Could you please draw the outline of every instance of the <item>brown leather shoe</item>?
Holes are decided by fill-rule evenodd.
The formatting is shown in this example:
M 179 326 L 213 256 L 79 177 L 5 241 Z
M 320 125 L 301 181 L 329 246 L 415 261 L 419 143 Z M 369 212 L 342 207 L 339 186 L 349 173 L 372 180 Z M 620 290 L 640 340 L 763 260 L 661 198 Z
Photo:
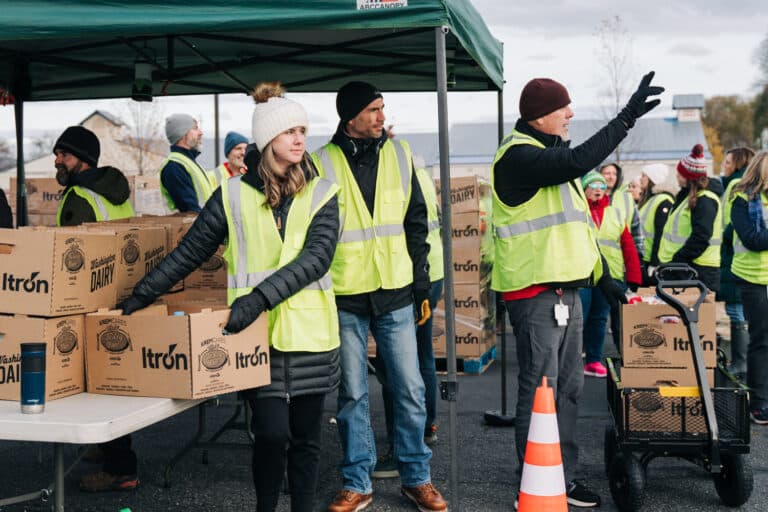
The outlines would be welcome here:
M 336 496 L 328 508 L 328 512 L 358 512 L 367 508 L 372 502 L 372 494 L 363 494 L 355 492 L 351 490 L 343 489 Z M 435 509 L 439 511 L 443 509 Z
M 402 486 L 401 493 L 415 503 L 419 511 L 424 512 L 447 511 L 448 507 L 445 501 L 438 490 L 430 482 L 416 487 L 408 487 Z

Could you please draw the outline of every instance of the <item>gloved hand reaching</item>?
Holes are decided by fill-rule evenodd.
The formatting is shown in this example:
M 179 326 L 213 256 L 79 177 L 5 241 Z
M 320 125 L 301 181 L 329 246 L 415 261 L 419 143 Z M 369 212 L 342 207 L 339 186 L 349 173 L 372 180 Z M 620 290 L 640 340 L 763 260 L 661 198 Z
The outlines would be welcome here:
M 116 305 L 116 309 L 120 309 L 123 311 L 123 315 L 129 315 L 136 311 L 144 308 L 148 306 L 152 302 L 148 302 L 133 295 L 131 295 Z
M 620 304 L 627 304 L 628 302 L 627 298 L 621 287 L 613 279 L 609 274 L 604 274 L 600 279 L 597 284 L 604 295 L 612 310 L 618 308 Z
M 263 311 L 267 309 L 267 302 L 263 294 L 255 288 L 250 294 L 239 297 L 232 304 L 229 318 L 225 328 L 226 333 L 238 333 L 254 322 Z
M 413 294 L 414 296 L 414 301 L 416 322 L 418 326 L 424 325 L 431 316 L 431 310 L 429 300 L 429 295 L 428 290 L 422 291 L 414 290 Z
M 623 123 L 629 129 L 633 127 L 636 120 L 657 106 L 662 101 L 659 99 L 655 99 L 651 101 L 646 101 L 649 96 L 656 96 L 665 91 L 664 87 L 658 86 L 651 86 L 650 84 L 656 72 L 652 71 L 643 77 L 638 88 L 630 98 L 627 104 L 617 116 Z

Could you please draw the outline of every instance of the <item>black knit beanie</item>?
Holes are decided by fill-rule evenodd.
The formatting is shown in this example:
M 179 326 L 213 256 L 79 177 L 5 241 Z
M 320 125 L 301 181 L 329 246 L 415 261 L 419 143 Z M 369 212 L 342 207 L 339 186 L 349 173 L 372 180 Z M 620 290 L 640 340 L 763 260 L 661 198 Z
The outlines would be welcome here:
M 337 94 L 336 103 L 337 112 L 342 122 L 346 122 L 354 118 L 369 104 L 374 100 L 382 97 L 381 92 L 373 85 L 365 82 L 357 81 L 353 81 L 346 84 L 340 88 Z
M 53 148 L 54 153 L 59 149 L 66 151 L 92 166 L 96 168 L 100 154 L 100 144 L 98 139 L 93 132 L 81 126 L 69 126 L 61 135 L 56 142 Z
M 548 78 L 536 78 L 529 81 L 522 90 L 519 103 L 519 109 L 521 117 L 524 121 L 529 121 L 537 119 L 568 105 L 572 102 L 567 91 L 563 85 L 556 81 Z

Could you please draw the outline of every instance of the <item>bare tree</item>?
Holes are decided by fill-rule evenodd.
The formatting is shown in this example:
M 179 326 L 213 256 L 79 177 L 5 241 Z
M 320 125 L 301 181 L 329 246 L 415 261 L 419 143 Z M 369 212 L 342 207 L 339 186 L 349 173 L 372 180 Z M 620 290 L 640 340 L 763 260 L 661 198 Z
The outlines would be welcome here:
M 54 145 L 56 141 L 57 135 L 52 132 L 44 132 L 37 135 L 32 139 L 32 146 L 31 153 L 29 156 L 29 160 L 34 160 L 51 153 Z
M 618 14 L 602 19 L 595 33 L 597 40 L 596 56 L 603 72 L 600 77 L 600 83 L 599 96 L 604 99 L 605 104 L 601 105 L 605 119 L 612 119 L 617 115 L 627 100 L 631 91 L 633 72 L 633 40 L 621 17 Z M 616 161 L 621 162 L 621 145 L 616 148 Z
M 155 102 L 136 102 L 132 101 L 126 103 L 124 108 L 125 114 L 123 118 L 126 122 L 124 142 L 133 148 L 132 153 L 139 175 L 155 173 L 158 169 L 153 164 L 154 159 L 149 156 L 161 154 L 166 150 L 165 138 L 163 134 L 164 113 L 161 106 Z
M 757 86 L 761 87 L 768 85 L 768 33 L 753 54 L 754 62 L 758 67 L 760 72 L 760 76 L 758 80 Z

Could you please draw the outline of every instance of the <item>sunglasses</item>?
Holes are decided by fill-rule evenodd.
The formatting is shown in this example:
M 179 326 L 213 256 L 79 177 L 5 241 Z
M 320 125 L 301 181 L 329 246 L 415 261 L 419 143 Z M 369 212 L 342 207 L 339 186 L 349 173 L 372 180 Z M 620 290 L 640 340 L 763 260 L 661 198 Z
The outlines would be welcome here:
M 598 182 L 593 182 L 587 185 L 591 189 L 597 189 L 604 190 L 607 188 L 606 184 Z

